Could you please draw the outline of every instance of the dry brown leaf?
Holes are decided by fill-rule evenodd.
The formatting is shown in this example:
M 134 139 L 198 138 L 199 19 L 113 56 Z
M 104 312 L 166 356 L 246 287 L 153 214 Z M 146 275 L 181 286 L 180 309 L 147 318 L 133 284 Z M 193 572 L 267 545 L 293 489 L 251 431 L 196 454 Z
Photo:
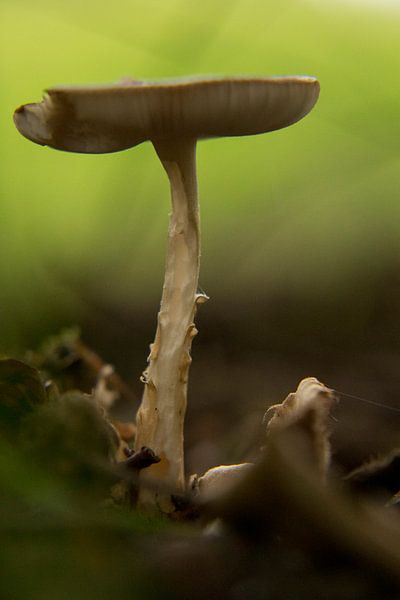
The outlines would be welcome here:
M 205 508 L 210 518 L 220 518 L 243 536 L 250 539 L 265 542 L 282 535 L 286 542 L 310 551 L 318 557 L 334 555 L 347 564 L 359 564 L 369 568 L 381 576 L 389 576 L 392 581 L 400 582 L 400 522 L 388 513 L 378 511 L 375 505 L 364 503 L 357 503 L 330 483 L 323 484 L 310 458 L 308 429 L 304 425 L 318 409 L 312 403 L 304 412 L 302 418 L 285 427 L 275 429 L 268 437 L 263 456 L 232 490 L 224 496 L 209 502 Z
M 189 485 L 190 490 L 201 498 L 201 501 L 207 501 L 227 492 L 240 482 L 244 475 L 255 465 L 247 462 L 239 464 L 218 466 L 210 469 L 200 477 L 194 475 L 190 478 Z
M 268 435 L 296 424 L 301 425 L 306 435 L 304 439 L 308 441 L 310 456 L 321 476 L 325 477 L 329 466 L 331 452 L 329 438 L 330 431 L 329 420 L 330 411 L 336 400 L 335 392 L 312 376 L 301 380 L 295 393 L 290 393 L 282 403 L 270 407 L 264 417 L 264 423 L 269 412 L 273 410 L 273 415 L 266 426 Z

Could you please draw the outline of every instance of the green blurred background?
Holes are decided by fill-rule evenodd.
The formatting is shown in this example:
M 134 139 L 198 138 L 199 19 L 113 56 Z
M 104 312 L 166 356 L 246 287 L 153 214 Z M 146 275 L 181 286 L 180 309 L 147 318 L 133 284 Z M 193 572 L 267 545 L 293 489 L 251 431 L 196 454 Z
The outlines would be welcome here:
M 200 334 L 194 342 L 189 427 L 194 450 L 188 460 L 198 469 L 242 456 L 247 442 L 240 443 L 250 413 L 248 429 L 253 433 L 265 406 L 284 397 L 304 375 L 315 375 L 336 389 L 378 401 L 397 403 L 399 386 L 400 283 L 399 120 L 400 3 L 287 0 L 276 2 L 261 0 L 116 0 L 112 3 L 76 0 L 1 0 L 0 241 L 0 352 L 17 354 L 65 326 L 80 325 L 84 339 L 118 367 L 140 397 L 139 378 L 153 333 L 162 284 L 169 205 L 168 182 L 150 144 L 117 154 L 96 156 L 68 154 L 37 146 L 20 137 L 13 125 L 12 112 L 19 104 L 40 100 L 43 89 L 56 84 L 110 82 L 125 76 L 144 79 L 200 74 L 314 74 L 321 82 L 321 97 L 312 114 L 291 128 L 263 136 L 201 142 L 198 148 L 203 247 L 201 285 L 211 298 L 198 315 Z M 342 448 L 363 430 L 368 446 L 379 412 L 348 399 L 346 404 L 357 418 L 355 425 L 344 415 Z M 222 449 L 212 441 L 228 432 L 230 437 Z M 391 446 L 398 426 L 384 442 Z

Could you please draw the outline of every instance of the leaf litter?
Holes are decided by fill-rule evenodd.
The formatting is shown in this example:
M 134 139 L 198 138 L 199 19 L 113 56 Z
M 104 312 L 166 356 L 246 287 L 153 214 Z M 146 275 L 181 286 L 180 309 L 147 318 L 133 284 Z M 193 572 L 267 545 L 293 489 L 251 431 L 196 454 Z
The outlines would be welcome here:
M 41 350 L 27 355 L 24 361 L 5 359 L 0 362 L 0 485 L 2 546 L 0 552 L 0 563 L 8 569 L 8 581 L 0 584 L 0 593 L 7 597 L 41 599 L 52 590 L 61 589 L 67 598 L 158 598 L 307 599 L 397 598 L 400 594 L 399 449 L 394 449 L 389 455 L 371 460 L 342 477 L 335 467 L 335 452 L 329 436 L 336 425 L 330 415 L 342 394 L 310 377 L 302 380 L 294 393 L 267 410 L 263 423 L 266 435 L 254 461 L 216 467 L 190 478 L 185 494 L 174 499 L 175 511 L 171 516 L 144 513 L 135 507 L 138 473 L 159 459 L 149 447 L 133 452 L 134 423 L 113 418 L 113 409 L 123 396 L 134 408 L 138 401 L 120 376 L 80 340 L 79 332 L 70 330 L 44 344 Z

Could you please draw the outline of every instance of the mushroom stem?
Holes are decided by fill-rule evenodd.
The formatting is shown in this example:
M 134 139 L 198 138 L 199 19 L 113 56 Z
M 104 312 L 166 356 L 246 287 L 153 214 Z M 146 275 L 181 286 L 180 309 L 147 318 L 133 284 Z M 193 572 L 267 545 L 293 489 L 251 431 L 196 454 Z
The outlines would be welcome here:
M 187 399 L 188 370 L 191 362 L 190 351 L 193 337 L 198 333 L 193 322 L 197 304 L 207 297 L 197 294 L 200 258 L 200 244 L 199 211 L 196 174 L 196 140 L 157 141 L 153 144 L 169 178 L 171 188 L 172 210 L 170 217 L 165 276 L 156 334 L 154 342 L 150 347 L 148 366 L 142 377 L 145 387 L 141 405 L 137 414 L 137 424 L 136 449 L 146 446 L 152 449 L 160 458 L 160 462 L 146 469 L 140 476 L 139 504 L 157 507 L 166 512 L 172 511 L 171 493 L 183 492 L 184 486 L 183 428 Z

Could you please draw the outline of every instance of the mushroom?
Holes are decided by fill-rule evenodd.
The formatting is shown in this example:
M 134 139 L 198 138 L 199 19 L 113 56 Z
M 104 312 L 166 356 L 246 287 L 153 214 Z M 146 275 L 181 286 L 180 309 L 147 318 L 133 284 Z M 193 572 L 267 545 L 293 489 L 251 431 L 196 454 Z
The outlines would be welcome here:
M 196 175 L 196 141 L 204 138 L 258 134 L 286 127 L 299 120 L 311 110 L 318 98 L 319 84 L 314 77 L 293 76 L 265 78 L 225 78 L 187 79 L 155 82 L 125 81 L 117 84 L 102 86 L 55 87 L 47 90 L 42 103 L 22 105 L 14 114 L 15 125 L 23 135 L 36 143 L 67 151 L 86 153 L 105 153 L 123 150 L 151 140 L 169 179 L 172 199 L 172 212 L 170 218 L 165 277 L 155 341 L 150 347 L 148 366 L 142 377 L 145 387 L 142 402 L 137 415 L 137 431 L 136 448 L 149 447 L 161 458 L 160 462 L 150 467 L 142 476 L 141 502 L 159 506 L 163 510 L 172 510 L 171 493 L 180 493 L 184 488 L 183 427 L 186 407 L 188 374 L 192 341 L 197 332 L 193 321 L 198 304 L 208 299 L 204 293 L 198 293 L 199 259 L 200 255 L 199 214 Z

